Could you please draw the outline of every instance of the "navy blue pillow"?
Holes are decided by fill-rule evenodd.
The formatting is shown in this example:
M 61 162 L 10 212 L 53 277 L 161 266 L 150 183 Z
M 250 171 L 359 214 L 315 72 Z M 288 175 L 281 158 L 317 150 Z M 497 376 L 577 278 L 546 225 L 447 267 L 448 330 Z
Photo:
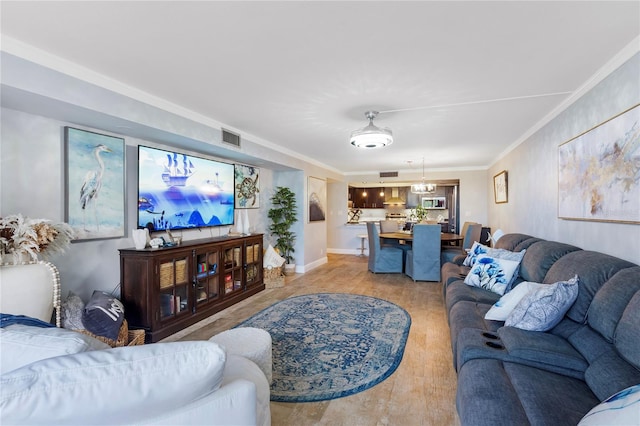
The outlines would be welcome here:
M 104 337 L 113 340 L 117 340 L 120 328 L 124 319 L 124 307 L 118 299 L 104 292 L 95 290 L 90 300 L 85 306 L 82 317 L 82 322 L 86 330 L 98 336 Z

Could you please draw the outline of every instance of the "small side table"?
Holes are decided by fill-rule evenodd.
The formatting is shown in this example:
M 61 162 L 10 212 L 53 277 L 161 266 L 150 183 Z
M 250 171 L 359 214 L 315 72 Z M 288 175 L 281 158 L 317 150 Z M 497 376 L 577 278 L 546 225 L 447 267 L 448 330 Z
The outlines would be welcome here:
M 265 330 L 249 327 L 239 327 L 224 331 L 210 338 L 209 341 L 216 343 L 223 347 L 230 354 L 242 356 L 252 361 L 258 365 L 265 375 L 270 385 L 272 382 L 272 340 L 270 334 Z
M 366 234 L 358 234 L 357 237 L 361 239 L 361 244 L 360 249 L 361 253 L 357 256 L 364 256 L 365 248 L 365 241 L 368 237 L 368 235 Z

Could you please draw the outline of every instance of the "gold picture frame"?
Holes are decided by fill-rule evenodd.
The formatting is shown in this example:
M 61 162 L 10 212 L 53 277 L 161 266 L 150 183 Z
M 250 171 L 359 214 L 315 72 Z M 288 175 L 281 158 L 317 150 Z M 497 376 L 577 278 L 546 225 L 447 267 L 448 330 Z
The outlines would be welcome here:
M 505 169 L 494 176 L 494 199 L 496 204 L 507 203 L 508 201 L 508 175 Z

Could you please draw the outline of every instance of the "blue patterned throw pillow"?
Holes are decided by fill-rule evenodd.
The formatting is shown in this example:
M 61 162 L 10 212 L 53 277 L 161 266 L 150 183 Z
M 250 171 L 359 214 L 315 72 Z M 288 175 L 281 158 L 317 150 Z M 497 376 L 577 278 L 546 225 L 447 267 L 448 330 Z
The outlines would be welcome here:
M 486 255 L 495 258 L 519 262 L 513 274 L 511 279 L 507 285 L 506 292 L 508 292 L 512 287 L 519 274 L 520 264 L 527 250 L 523 250 L 519 252 L 515 252 L 503 249 L 492 248 L 481 244 L 475 241 L 462 264 L 465 266 L 473 267 L 475 263 L 480 255 Z
M 547 331 L 556 326 L 562 319 L 566 313 L 576 300 L 579 288 L 579 280 L 577 275 L 567 281 L 560 281 L 553 284 L 543 286 L 526 295 L 517 305 L 505 321 L 505 326 L 510 326 L 531 331 Z
M 468 285 L 482 288 L 498 294 L 503 295 L 514 274 L 516 269 L 519 265 L 519 262 L 505 259 L 495 258 L 481 253 L 477 258 L 475 263 L 463 282 Z

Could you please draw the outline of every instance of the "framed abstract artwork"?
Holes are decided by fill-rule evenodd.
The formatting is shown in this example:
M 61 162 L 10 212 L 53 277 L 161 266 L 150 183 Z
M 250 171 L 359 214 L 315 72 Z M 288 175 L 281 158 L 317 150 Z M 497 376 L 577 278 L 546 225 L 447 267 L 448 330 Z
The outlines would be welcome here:
M 260 208 L 259 191 L 259 168 L 239 164 L 235 164 L 235 176 L 234 180 L 235 184 L 235 208 L 243 209 L 248 208 Z
M 126 226 L 125 203 L 125 142 L 122 138 L 70 127 L 64 127 L 65 141 L 65 220 L 75 231 L 77 241 L 124 237 Z
M 640 103 L 560 145 L 558 155 L 558 217 L 562 219 L 629 223 L 640 224 Z
M 504 170 L 494 176 L 494 199 L 496 204 L 508 202 L 508 175 L 506 170 Z
M 309 222 L 325 221 L 326 212 L 326 181 L 322 179 L 314 177 L 308 177 L 308 212 Z

